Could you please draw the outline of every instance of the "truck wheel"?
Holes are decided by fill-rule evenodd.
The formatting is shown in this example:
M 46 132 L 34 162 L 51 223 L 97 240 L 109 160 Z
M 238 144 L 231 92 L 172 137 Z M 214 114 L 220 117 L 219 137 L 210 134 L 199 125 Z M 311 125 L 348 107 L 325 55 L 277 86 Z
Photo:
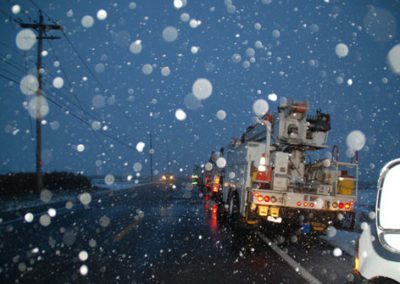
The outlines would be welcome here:
M 350 215 L 351 220 L 350 223 L 350 228 L 348 228 L 352 231 L 354 231 L 355 225 L 355 220 L 356 216 L 355 212 L 351 212 Z
M 229 206 L 228 213 L 229 223 L 235 227 L 240 223 L 239 203 L 239 200 L 236 193 L 232 193 L 229 199 Z
M 219 204 L 218 202 L 218 216 L 220 220 L 224 220 L 226 219 L 228 214 L 228 210 L 226 209 L 225 204 L 222 200 Z
M 350 231 L 353 231 L 355 227 L 355 212 L 347 212 L 343 214 L 343 219 L 341 220 L 337 220 L 337 218 L 333 225 L 337 228 Z

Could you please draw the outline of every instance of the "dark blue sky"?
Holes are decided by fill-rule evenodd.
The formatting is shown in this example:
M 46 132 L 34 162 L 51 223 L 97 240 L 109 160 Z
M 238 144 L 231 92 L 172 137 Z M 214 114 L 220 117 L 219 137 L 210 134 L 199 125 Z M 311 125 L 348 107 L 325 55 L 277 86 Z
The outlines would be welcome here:
M 64 107 L 64 111 L 49 101 L 50 110 L 43 127 L 44 171 L 61 170 L 83 171 L 89 174 L 134 174 L 133 165 L 140 162 L 143 166 L 142 175 L 148 174 L 148 133 L 153 135 L 155 169 L 162 171 L 166 167 L 168 150 L 174 163 L 171 168 L 189 173 L 193 165 L 207 160 L 210 152 L 228 144 L 232 137 L 239 137 L 246 127 L 254 122 L 253 102 L 275 91 L 279 98 L 291 97 L 297 100 L 308 100 L 312 110 L 319 108 L 331 114 L 332 130 L 329 136 L 329 145 L 338 144 L 341 151 L 341 160 L 346 160 L 346 137 L 352 130 L 360 130 L 366 135 L 366 144 L 359 154 L 362 178 L 372 180 L 377 178 L 378 169 L 387 161 L 399 156 L 399 126 L 400 120 L 399 77 L 388 67 L 387 56 L 390 50 L 399 43 L 400 1 L 266 1 L 203 1 L 187 0 L 187 5 L 179 9 L 175 8 L 172 0 L 133 1 L 40 1 L 36 2 L 51 19 L 60 21 L 72 46 L 61 32 L 53 31 L 48 34 L 61 36 L 60 40 L 44 41 L 44 49 L 49 53 L 44 59 L 44 92 L 49 99 Z M 17 34 L 21 29 L 7 17 L 24 21 L 37 20 L 37 8 L 29 1 L 1 1 L 1 35 L 0 53 L 2 60 L 0 74 L 19 83 L 0 78 L 1 107 L 0 126 L 0 172 L 35 170 L 34 150 L 29 115 L 23 105 L 29 98 L 20 91 L 19 82 L 28 73 L 35 74 L 36 46 L 25 52 L 18 49 L 15 42 Z M 185 104 L 185 98 L 192 90 L 192 86 L 197 78 L 206 78 L 212 83 L 213 91 L 209 98 L 201 102 L 202 106 L 193 110 L 193 104 Z M 162 35 L 164 29 L 169 26 L 175 27 L 179 33 L 176 41 L 166 42 Z M 91 123 L 96 119 L 109 129 L 94 131 L 81 121 Z M 348 55 L 340 59 L 334 49 L 341 42 L 348 47 Z M 135 40 L 141 40 L 143 49 L 139 54 L 133 54 L 129 47 Z M 94 17 L 94 25 L 89 28 L 82 27 L 81 20 L 86 14 Z M 189 14 L 190 18 L 202 22 L 196 29 L 182 19 L 183 13 Z M 105 97 L 105 107 L 93 108 L 93 98 L 99 95 Z M 59 90 L 52 86 L 53 79 L 58 76 L 64 79 L 64 86 Z M 176 120 L 175 111 L 180 108 L 186 112 L 187 118 L 183 121 Z M 107 19 L 100 21 L 95 17 L 99 9 L 107 10 Z M 154 70 L 149 76 L 142 72 L 143 64 L 151 64 Z M 142 154 L 135 150 L 136 144 L 142 141 L 147 144 Z M 226 118 L 222 121 L 215 116 L 218 110 L 226 111 Z M 169 76 L 162 76 L 161 68 L 168 66 L 171 72 Z M 21 12 L 13 15 L 12 8 L 16 4 L 21 4 Z M 276 111 L 278 102 L 269 101 L 270 110 Z M 241 60 L 236 64 L 232 58 L 236 54 L 240 54 Z M 400 55 L 391 63 L 400 67 Z M 86 147 L 82 153 L 76 150 L 80 143 Z M 200 47 L 196 55 L 191 52 L 192 46 Z

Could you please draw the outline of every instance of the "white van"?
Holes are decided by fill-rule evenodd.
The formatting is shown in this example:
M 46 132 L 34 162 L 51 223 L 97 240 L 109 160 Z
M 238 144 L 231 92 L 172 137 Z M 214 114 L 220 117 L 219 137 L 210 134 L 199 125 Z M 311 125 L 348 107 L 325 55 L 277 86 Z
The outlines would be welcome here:
M 357 250 L 355 258 L 355 271 L 364 278 L 384 283 L 394 281 L 400 282 L 400 159 L 396 159 L 385 165 L 381 171 L 378 183 L 378 191 L 376 205 L 376 222 L 369 225 L 363 224 L 363 231 L 357 243 Z

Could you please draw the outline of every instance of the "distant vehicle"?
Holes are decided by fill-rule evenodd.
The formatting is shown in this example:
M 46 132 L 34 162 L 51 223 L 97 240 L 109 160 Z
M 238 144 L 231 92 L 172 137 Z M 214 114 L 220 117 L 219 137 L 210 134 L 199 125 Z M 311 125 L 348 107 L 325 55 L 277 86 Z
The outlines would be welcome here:
M 191 177 L 190 177 L 192 185 L 195 186 L 202 187 L 203 185 L 203 175 L 204 171 L 200 165 L 195 165 L 192 173 Z
M 357 200 L 358 186 L 358 163 L 338 162 L 338 147 L 332 148 L 332 158 L 313 161 L 307 159 L 310 152 L 328 148 L 326 142 L 330 126 L 330 115 L 317 111 L 315 115 L 308 115 L 308 102 L 299 102 L 289 99 L 280 104 L 277 115 L 265 114 L 255 125 L 248 127 L 240 139 L 233 139 L 226 154 L 225 179 L 223 185 L 223 202 L 228 209 L 228 214 L 231 219 L 245 220 L 249 224 L 255 224 L 260 220 L 264 220 L 274 223 L 299 224 L 299 214 L 304 216 L 304 223 L 314 231 L 324 231 L 329 224 L 346 227 L 353 227 L 355 218 L 354 208 Z
M 355 272 L 368 280 L 376 280 L 380 283 L 386 283 L 392 280 L 400 282 L 400 208 L 399 204 L 400 198 L 400 159 L 396 159 L 385 165 L 381 171 L 378 183 L 378 189 L 376 205 L 376 221 L 372 224 L 366 224 L 358 241 L 355 259 Z
M 168 185 L 174 185 L 175 181 L 175 178 L 173 174 L 169 173 L 165 173 L 161 176 L 160 180 L 163 184 Z
M 210 156 L 209 160 L 204 167 L 204 191 L 214 200 L 218 202 L 222 201 L 222 188 L 224 173 L 223 167 L 218 167 L 218 160 L 221 159 L 225 160 L 223 156 L 224 154 L 224 150 L 222 147 L 219 151 L 213 151 Z
M 191 184 L 195 186 L 198 186 L 199 184 L 199 176 L 197 174 L 193 174 L 190 176 L 191 182 Z

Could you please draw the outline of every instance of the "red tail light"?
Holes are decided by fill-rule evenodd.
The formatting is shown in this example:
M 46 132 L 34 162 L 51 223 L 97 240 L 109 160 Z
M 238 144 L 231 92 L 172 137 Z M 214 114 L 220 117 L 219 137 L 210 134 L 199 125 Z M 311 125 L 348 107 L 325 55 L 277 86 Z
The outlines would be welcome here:
M 218 207 L 219 206 L 215 205 L 212 207 L 212 212 L 213 214 L 217 213 Z
M 344 205 L 341 201 L 339 204 L 339 208 L 342 209 L 343 209 Z
M 301 206 L 302 203 L 299 201 L 297 202 L 297 206 Z
M 269 202 L 270 201 L 270 197 L 266 195 L 264 198 L 265 203 L 266 202 Z
M 310 205 L 311 209 L 312 208 L 314 207 L 314 203 L 311 202 Z

